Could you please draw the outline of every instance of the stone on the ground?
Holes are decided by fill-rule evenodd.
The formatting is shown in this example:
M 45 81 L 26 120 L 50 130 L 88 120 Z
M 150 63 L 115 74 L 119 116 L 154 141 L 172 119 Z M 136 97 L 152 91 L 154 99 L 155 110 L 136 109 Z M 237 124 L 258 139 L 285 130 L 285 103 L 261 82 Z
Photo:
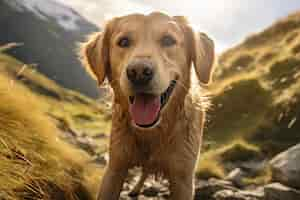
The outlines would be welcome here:
M 213 196 L 214 199 L 217 200 L 263 200 L 264 198 L 264 193 L 262 189 L 258 189 L 254 191 L 241 191 L 223 190 L 216 192 Z
M 159 192 L 160 192 L 160 188 L 152 186 L 150 187 L 148 187 L 143 190 L 143 195 L 147 197 L 153 197 L 158 196 Z
M 97 154 L 92 157 L 92 161 L 95 163 L 102 165 L 107 165 L 108 161 L 108 158 L 107 153 L 103 153 L 105 154 Z
M 273 158 L 270 162 L 271 168 L 272 168 L 272 172 L 273 180 L 284 184 L 293 187 L 300 188 L 300 144 L 298 144 L 281 153 Z
M 207 181 L 198 181 L 200 182 L 196 184 L 195 195 L 195 200 L 204 200 L 202 199 L 208 200 L 212 199 L 213 195 L 217 192 L 223 190 L 228 190 L 237 191 L 238 189 L 234 187 L 232 183 L 229 181 L 220 180 L 212 178 Z
M 264 186 L 265 200 L 300 200 L 300 191 L 296 190 L 297 189 L 290 188 L 279 183 L 274 183 Z
M 242 179 L 243 181 L 243 179 L 245 176 L 245 172 L 244 172 L 239 168 L 237 168 L 233 170 L 227 175 L 228 176 L 224 179 L 230 181 L 235 185 L 238 187 L 242 187 L 244 185 Z

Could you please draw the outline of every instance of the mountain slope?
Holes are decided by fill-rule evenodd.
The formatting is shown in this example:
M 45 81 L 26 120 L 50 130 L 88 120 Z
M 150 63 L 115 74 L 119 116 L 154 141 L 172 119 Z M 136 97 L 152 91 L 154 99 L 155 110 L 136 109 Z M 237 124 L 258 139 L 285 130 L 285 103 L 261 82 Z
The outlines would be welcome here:
M 43 106 L 43 112 L 58 121 L 60 125 L 64 124 L 67 129 L 83 134 L 92 135 L 102 133 L 109 133 L 109 123 L 110 115 L 106 108 L 105 104 L 96 101 L 77 92 L 62 87 L 46 77 L 46 76 L 40 73 L 33 67 L 25 64 L 18 60 L 2 52 L 8 49 L 0 47 L 0 75 L 8 78 L 11 82 L 11 86 L 17 85 L 21 85 L 27 89 L 37 97 Z M 8 48 L 13 48 L 9 45 L 7 45 Z M 15 95 L 18 96 L 17 92 Z
M 77 58 L 76 51 L 76 44 L 84 39 L 87 34 L 98 30 L 97 27 L 89 23 L 73 10 L 58 3 L 52 0 L 41 1 L 39 0 L 5 0 L 0 2 L 0 27 L 4 27 L 0 33 L 0 45 L 12 42 L 20 43 L 23 45 L 18 48 L 8 51 L 9 54 L 19 59 L 25 63 L 37 64 L 37 70 L 48 76 L 48 77 L 67 88 L 79 91 L 91 97 L 96 97 L 98 93 L 95 82 L 89 76 L 81 66 Z
M 210 120 L 207 137 L 220 143 L 229 142 L 235 139 L 240 138 L 259 145 L 265 153 L 272 155 L 294 144 L 300 142 L 300 137 L 298 131 L 300 128 L 300 21 L 300 11 L 278 21 L 269 28 L 260 33 L 250 36 L 241 44 L 229 50 L 219 57 L 219 64 L 216 68 L 216 80 L 211 89 L 213 94 L 213 107 L 210 113 Z
M 107 147 L 107 138 L 106 134 L 109 130 L 110 115 L 104 105 L 99 104 L 95 101 L 76 92 L 63 88 L 28 65 L 2 52 L 14 47 L 14 44 L 0 46 L 0 161 L 0 199 L 10 200 L 23 199 L 60 199 L 64 200 L 86 199 L 95 199 L 103 168 L 95 159 L 95 154 L 104 151 Z M 94 148 L 92 154 L 89 150 L 89 142 L 94 136 L 98 136 L 97 141 L 99 149 Z M 77 143 L 72 142 L 78 139 Z

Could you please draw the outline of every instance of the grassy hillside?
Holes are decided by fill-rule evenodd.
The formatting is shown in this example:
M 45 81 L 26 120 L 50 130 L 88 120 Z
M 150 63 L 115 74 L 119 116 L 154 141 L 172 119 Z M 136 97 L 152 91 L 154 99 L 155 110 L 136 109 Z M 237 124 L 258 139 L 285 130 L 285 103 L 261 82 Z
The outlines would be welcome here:
M 105 133 L 109 132 L 109 124 L 105 122 L 110 120 L 110 115 L 106 106 L 105 103 L 98 103 L 91 99 L 76 92 L 69 90 L 63 88 L 37 71 L 33 66 L 27 65 L 17 60 L 12 57 L 0 52 L 0 74 L 4 75 L 10 79 L 12 85 L 17 84 L 23 84 L 37 96 L 43 104 L 42 108 L 44 112 L 62 122 L 69 125 L 71 129 L 77 132 L 91 134 L 96 134 L 100 132 Z M 79 121 L 82 123 L 75 123 Z
M 85 134 L 91 136 L 109 132 L 110 117 L 106 108 L 90 99 L 75 92 L 64 89 L 60 87 L 53 82 L 37 72 L 32 67 L 25 65 L 12 57 L 5 55 L 2 51 L 6 48 L 0 47 L 0 161 L 0 199 L 69 199 L 94 199 L 102 171 L 102 167 L 91 163 L 92 159 L 88 153 L 75 146 L 68 143 L 62 139 L 63 132 L 72 132 L 80 135 Z M 104 138 L 98 142 L 102 142 L 102 149 L 98 151 L 104 151 L 108 140 Z
M 248 143 L 255 146 L 263 155 L 270 157 L 292 145 L 300 142 L 300 136 L 299 132 L 300 128 L 300 20 L 300 11 L 278 21 L 269 28 L 261 32 L 249 37 L 239 45 L 227 51 L 220 56 L 218 65 L 216 68 L 215 81 L 210 89 L 212 93 L 212 107 L 209 113 L 209 121 L 207 131 L 205 134 L 206 141 L 211 141 L 213 149 L 219 147 L 230 146 L 238 141 L 245 141 L 242 150 L 238 150 L 242 153 Z M 220 170 L 219 166 L 224 160 L 218 158 L 218 155 L 213 155 L 209 152 L 210 156 L 206 160 L 213 160 L 217 162 L 215 169 Z

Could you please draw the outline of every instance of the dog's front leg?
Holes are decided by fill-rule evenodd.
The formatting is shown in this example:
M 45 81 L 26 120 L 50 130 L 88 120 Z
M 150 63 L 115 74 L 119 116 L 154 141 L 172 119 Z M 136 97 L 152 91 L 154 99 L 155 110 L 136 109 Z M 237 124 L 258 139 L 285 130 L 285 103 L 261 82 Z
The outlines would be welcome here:
M 194 186 L 193 173 L 190 172 L 182 173 L 179 172 L 179 174 L 173 174 L 172 177 L 169 178 L 170 182 L 170 189 L 171 193 L 170 200 L 192 200 L 194 195 Z
M 111 169 L 113 168 L 108 167 L 103 177 L 101 186 L 99 194 L 97 200 L 118 200 L 123 186 L 124 181 L 127 175 L 127 169 L 117 170 Z

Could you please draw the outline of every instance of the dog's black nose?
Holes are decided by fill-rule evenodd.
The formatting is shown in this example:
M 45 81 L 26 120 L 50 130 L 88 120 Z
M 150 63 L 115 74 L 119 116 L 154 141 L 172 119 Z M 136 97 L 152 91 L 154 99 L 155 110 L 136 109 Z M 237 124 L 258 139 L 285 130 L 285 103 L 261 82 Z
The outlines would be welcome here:
M 127 75 L 128 79 L 133 85 L 138 86 L 144 86 L 150 83 L 150 82 L 153 78 L 154 74 L 153 68 L 153 64 L 148 61 L 144 60 L 140 61 L 134 61 L 129 64 L 127 68 Z

